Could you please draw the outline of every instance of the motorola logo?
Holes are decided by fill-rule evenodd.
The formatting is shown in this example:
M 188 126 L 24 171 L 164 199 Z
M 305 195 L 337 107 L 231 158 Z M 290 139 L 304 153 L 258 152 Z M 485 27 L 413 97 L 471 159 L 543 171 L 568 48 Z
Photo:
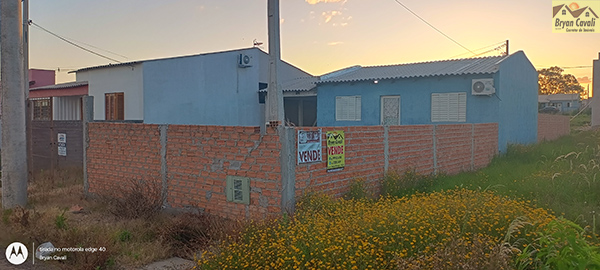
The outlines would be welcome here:
M 28 256 L 28 251 L 26 247 L 26 246 L 19 242 L 14 242 L 8 246 L 5 253 L 7 259 L 11 264 L 15 265 L 19 265 L 26 261 Z

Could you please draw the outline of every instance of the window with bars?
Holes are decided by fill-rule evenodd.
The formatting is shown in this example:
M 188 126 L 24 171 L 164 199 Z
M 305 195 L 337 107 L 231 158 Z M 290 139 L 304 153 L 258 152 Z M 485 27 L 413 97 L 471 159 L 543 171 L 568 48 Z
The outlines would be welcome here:
M 51 120 L 52 114 L 51 99 L 49 98 L 44 98 L 46 99 L 42 99 L 32 100 L 33 104 L 33 108 L 32 117 L 33 120 Z
M 335 115 L 336 121 L 361 121 L 361 96 L 337 96 L 336 99 L 336 105 L 335 103 L 336 108 Z
M 460 93 L 433 93 L 431 101 L 431 122 L 466 122 L 466 101 L 467 99 L 465 91 Z
M 105 93 L 105 120 L 124 120 L 124 92 L 118 92 L 116 93 Z
M 246 204 L 250 204 L 250 182 L 249 178 L 243 177 L 231 176 L 227 176 L 226 180 L 227 200 L 233 202 Z
M 400 96 L 381 96 L 381 125 L 400 125 L 401 112 L 400 107 Z

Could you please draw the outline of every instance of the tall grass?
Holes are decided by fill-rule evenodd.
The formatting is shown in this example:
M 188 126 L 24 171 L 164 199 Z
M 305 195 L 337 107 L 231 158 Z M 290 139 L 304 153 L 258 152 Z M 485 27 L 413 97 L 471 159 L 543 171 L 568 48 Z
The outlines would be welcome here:
M 489 189 L 494 190 L 500 194 L 532 201 L 538 206 L 550 209 L 584 227 L 588 226 L 595 230 L 595 220 L 599 220 L 600 206 L 600 133 L 596 131 L 584 131 L 549 142 L 545 142 L 530 146 L 521 146 L 513 145 L 509 147 L 507 153 L 494 159 L 489 167 L 476 172 L 471 172 L 450 176 L 438 176 L 426 191 L 435 191 L 451 189 L 457 187 L 463 187 L 473 189 Z

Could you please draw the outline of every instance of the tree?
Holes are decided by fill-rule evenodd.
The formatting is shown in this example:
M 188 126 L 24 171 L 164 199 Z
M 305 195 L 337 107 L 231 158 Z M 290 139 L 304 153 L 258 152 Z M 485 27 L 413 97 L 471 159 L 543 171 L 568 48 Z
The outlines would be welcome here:
M 584 89 L 579 83 L 575 76 L 568 74 L 561 74 L 564 70 L 559 67 L 555 66 L 548 68 L 539 70 L 538 83 L 538 94 L 542 95 L 555 94 L 573 94 L 577 93 L 581 95 L 585 93 Z

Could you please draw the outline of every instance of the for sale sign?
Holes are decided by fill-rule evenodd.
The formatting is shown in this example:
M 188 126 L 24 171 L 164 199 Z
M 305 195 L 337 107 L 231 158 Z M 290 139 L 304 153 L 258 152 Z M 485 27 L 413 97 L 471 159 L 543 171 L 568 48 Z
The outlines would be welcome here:
M 317 162 L 322 161 L 322 153 L 321 155 L 322 142 L 321 138 L 322 136 L 322 132 L 319 128 L 319 130 L 309 131 L 302 130 L 298 130 L 298 164 Z
M 338 131 L 331 131 L 326 133 L 327 141 L 327 171 L 329 172 L 341 170 L 345 167 L 345 138 L 343 129 Z

